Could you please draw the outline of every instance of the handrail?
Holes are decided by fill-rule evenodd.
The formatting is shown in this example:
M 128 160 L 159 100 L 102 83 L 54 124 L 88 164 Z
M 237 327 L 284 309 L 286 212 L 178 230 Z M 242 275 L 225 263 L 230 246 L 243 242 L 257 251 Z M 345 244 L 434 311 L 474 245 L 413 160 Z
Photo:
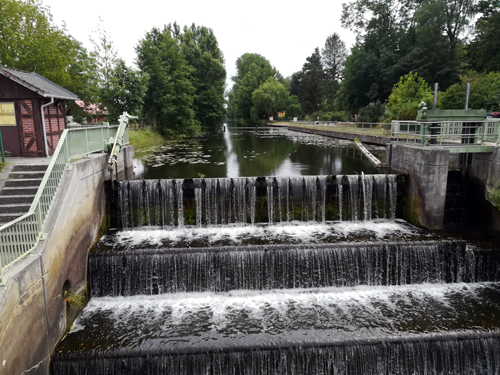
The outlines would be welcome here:
M 28 212 L 12 221 L 0 226 L 0 286 L 5 284 L 4 270 L 30 253 L 44 236 L 43 229 L 65 171 L 71 169 L 70 163 L 71 159 L 97 152 L 103 152 L 104 144 L 116 131 L 117 126 L 100 126 L 78 129 L 67 129 L 63 131 L 58 144 Z M 128 142 L 128 130 L 124 138 Z
M 422 122 L 393 122 L 392 134 L 398 141 L 403 140 L 419 143 L 423 146 L 436 146 L 450 148 L 460 145 L 460 147 L 467 146 L 467 148 L 474 147 L 480 148 L 485 146 L 490 147 L 500 145 L 500 122 L 496 119 L 487 119 L 483 121 L 444 121 Z

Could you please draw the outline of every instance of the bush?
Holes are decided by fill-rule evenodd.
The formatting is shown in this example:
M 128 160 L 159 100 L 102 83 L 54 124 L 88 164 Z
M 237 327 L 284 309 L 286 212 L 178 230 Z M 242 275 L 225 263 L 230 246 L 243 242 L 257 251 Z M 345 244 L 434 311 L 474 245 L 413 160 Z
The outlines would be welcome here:
M 430 105 L 433 100 L 433 93 L 430 87 L 425 80 L 416 73 L 414 75 L 411 71 L 408 75 L 401 77 L 399 82 L 394 87 L 391 94 L 388 99 L 387 106 L 387 112 L 385 116 L 387 119 L 410 120 L 415 120 L 418 110 L 418 105 L 423 101 Z
M 479 73 L 471 71 L 460 77 L 461 83 L 455 84 L 451 86 L 439 97 L 438 103 L 441 109 L 460 109 L 464 108 L 466 91 L 466 83 L 471 83 L 469 102 L 469 108 L 478 109 L 483 109 L 489 111 L 487 112 L 500 110 L 500 72 L 486 73 Z
M 378 102 L 371 103 L 365 107 L 361 108 L 358 115 L 357 121 L 362 122 L 369 122 L 374 123 L 379 121 L 383 116 L 385 112 L 385 105 Z
M 489 198 L 494 205 L 499 209 L 500 209 L 500 181 L 497 181 L 494 186 L 490 194 L 489 193 Z

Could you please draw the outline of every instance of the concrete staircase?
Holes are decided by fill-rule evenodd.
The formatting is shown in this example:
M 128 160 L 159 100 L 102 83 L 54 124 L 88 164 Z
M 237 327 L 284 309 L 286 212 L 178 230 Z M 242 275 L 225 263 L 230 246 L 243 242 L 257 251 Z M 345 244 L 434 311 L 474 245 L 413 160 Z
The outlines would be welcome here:
M 0 226 L 15 219 L 28 211 L 44 176 L 47 165 L 24 165 L 20 164 L 13 166 L 3 187 L 0 191 Z

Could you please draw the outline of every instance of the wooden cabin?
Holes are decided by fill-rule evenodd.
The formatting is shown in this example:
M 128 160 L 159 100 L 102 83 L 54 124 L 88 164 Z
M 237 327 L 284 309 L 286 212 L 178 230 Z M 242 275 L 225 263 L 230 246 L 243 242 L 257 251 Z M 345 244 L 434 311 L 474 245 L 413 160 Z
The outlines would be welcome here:
M 40 157 L 52 155 L 57 146 L 60 137 L 66 126 L 66 108 L 65 101 L 73 101 L 78 99 L 77 95 L 34 72 L 30 73 L 6 68 L 0 66 L 0 128 L 4 149 L 10 156 L 33 157 Z

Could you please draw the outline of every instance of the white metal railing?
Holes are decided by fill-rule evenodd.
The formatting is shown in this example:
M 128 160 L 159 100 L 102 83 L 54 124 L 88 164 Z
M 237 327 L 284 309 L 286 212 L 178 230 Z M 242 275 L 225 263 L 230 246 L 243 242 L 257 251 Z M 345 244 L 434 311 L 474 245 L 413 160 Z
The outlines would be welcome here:
M 488 119 L 484 121 L 454 121 L 426 122 L 421 124 L 421 143 L 426 146 L 431 145 L 435 145 L 443 147 L 497 146 L 500 144 L 500 122 L 495 119 Z
M 67 129 L 62 133 L 59 142 L 28 212 L 15 220 L 0 226 L 0 286 L 5 283 L 4 273 L 5 269 L 30 253 L 38 244 L 43 237 L 43 228 L 60 185 L 64 172 L 70 168 L 70 160 L 97 152 L 103 152 L 104 143 L 114 136 L 118 126 L 102 126 L 77 129 Z M 128 128 L 124 137 L 124 143 L 129 143 Z
M 402 141 L 420 143 L 426 146 L 454 147 L 487 146 L 498 146 L 500 141 L 500 121 L 497 119 L 487 119 L 483 121 L 441 121 L 437 122 L 393 121 L 391 131 L 392 137 L 398 141 Z

